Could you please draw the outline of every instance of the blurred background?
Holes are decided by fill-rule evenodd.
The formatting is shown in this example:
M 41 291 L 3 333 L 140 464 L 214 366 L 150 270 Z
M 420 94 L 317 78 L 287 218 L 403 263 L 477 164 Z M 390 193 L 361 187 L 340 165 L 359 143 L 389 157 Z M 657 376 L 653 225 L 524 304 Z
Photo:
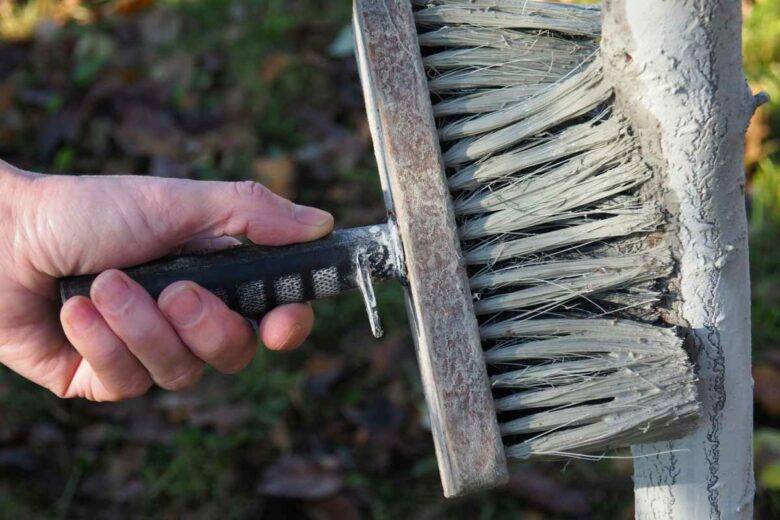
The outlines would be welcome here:
M 372 339 L 360 298 L 354 295 L 316 304 L 317 325 L 305 348 L 290 354 L 260 352 L 250 369 L 232 378 L 210 372 L 194 390 L 175 394 L 154 391 L 129 403 L 103 404 L 60 400 L 0 368 L 0 518 L 183 518 L 438 519 L 633 518 L 631 462 L 626 459 L 521 465 L 506 488 L 465 499 L 443 500 L 400 289 L 386 286 L 378 291 L 387 336 L 379 341 Z M 23 168 L 52 173 L 124 173 L 202 179 L 256 179 L 284 196 L 332 211 L 341 227 L 375 223 L 385 218 L 349 33 L 351 0 L 0 0 L 0 157 Z M 780 0 L 745 0 L 745 66 L 753 89 L 769 91 L 774 101 L 758 110 L 747 137 L 753 297 L 753 334 L 756 424 L 757 518 L 780 518 L 780 349 L 780 75 Z

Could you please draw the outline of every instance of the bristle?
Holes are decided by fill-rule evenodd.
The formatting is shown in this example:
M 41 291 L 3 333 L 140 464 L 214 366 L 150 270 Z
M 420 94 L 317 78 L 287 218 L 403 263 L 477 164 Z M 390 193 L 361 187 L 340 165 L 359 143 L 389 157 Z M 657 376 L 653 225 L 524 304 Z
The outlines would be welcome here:
M 449 167 L 462 165 L 502 151 L 525 140 L 589 112 L 605 102 L 611 95 L 611 89 L 601 77 L 599 63 L 594 63 L 552 88 L 541 92 L 538 97 L 510 109 L 447 124 L 440 130 L 440 136 L 443 141 L 462 139 L 449 147 L 444 154 L 445 164 Z
M 507 178 L 518 174 L 522 175 L 530 168 L 551 163 L 564 158 L 573 158 L 578 161 L 577 153 L 592 150 L 597 147 L 616 143 L 626 127 L 614 118 L 602 121 L 600 116 L 594 120 L 566 128 L 557 133 L 529 138 L 527 143 L 522 143 L 515 149 L 485 159 L 475 163 L 461 166 L 459 170 L 450 169 L 449 184 L 451 190 L 460 190 L 486 186 L 492 181 Z
M 538 306 L 555 308 L 588 294 L 591 301 L 603 299 L 615 291 L 661 278 L 670 273 L 668 248 L 656 248 L 649 251 L 631 255 L 618 256 L 585 257 L 566 261 L 528 262 L 494 271 L 476 274 L 472 279 L 472 289 L 476 291 L 516 286 L 514 291 L 489 296 L 475 302 L 475 311 L 478 315 L 498 313 L 509 310 L 535 312 Z M 657 301 L 658 297 L 649 299 Z
M 599 12 L 594 9 L 564 6 L 550 3 L 521 0 L 412 0 L 415 5 L 427 7 L 417 12 L 417 24 L 423 27 L 457 24 L 478 27 L 492 27 L 505 29 L 548 30 L 574 35 L 594 37 L 600 33 L 600 25 Z
M 645 188 L 653 175 L 628 124 L 612 102 L 612 88 L 603 75 L 598 49 L 599 9 L 520 0 L 413 0 L 445 162 L 477 314 L 508 455 L 517 458 L 601 455 L 606 449 L 681 435 L 698 412 L 694 373 L 677 333 L 660 322 L 659 311 L 673 267 L 671 249 L 664 237 L 664 214 L 655 190 Z

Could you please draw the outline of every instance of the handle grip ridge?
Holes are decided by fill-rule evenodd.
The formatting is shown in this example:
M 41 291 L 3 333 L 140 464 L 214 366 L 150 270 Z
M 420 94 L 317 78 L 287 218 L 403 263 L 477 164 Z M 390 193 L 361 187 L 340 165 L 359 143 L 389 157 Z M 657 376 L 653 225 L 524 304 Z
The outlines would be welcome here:
M 329 297 L 359 288 L 358 257 L 367 259 L 372 281 L 379 282 L 398 277 L 399 269 L 387 224 L 335 231 L 326 237 L 312 242 L 277 247 L 244 245 L 224 250 L 196 252 L 166 258 L 122 270 L 141 285 L 156 299 L 165 288 L 176 281 L 188 280 L 199 284 L 217 296 L 232 309 L 245 316 L 262 315 L 278 305 L 302 302 Z M 63 302 L 77 295 L 89 296 L 92 283 L 97 276 L 93 274 L 60 279 L 60 295 Z

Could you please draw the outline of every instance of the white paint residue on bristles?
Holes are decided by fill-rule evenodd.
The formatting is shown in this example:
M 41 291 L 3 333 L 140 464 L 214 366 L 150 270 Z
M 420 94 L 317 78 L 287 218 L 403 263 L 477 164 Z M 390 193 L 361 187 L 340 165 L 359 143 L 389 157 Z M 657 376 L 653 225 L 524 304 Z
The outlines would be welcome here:
M 601 14 L 597 9 L 520 0 L 413 0 L 444 156 L 466 262 L 470 265 L 472 288 L 507 453 L 513 458 L 600 457 L 607 449 L 682 435 L 700 411 L 691 364 L 674 329 L 660 324 L 658 311 L 672 268 L 671 248 L 663 238 L 664 213 L 653 190 L 643 188 L 654 174 L 643 159 L 629 124 L 612 105 L 612 87 L 604 77 L 598 47 Z

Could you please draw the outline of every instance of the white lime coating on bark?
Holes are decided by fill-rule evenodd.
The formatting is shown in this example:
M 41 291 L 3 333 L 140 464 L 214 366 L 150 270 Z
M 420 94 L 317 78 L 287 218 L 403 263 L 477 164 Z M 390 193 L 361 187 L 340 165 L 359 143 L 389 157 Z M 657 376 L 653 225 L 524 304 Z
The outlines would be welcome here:
M 674 217 L 681 246 L 678 255 L 680 296 L 679 319 L 687 326 L 695 358 L 704 415 L 693 432 L 681 440 L 633 447 L 635 459 L 636 518 L 660 519 L 751 518 L 754 490 L 752 459 L 752 397 L 750 363 L 750 322 L 747 232 L 744 204 L 743 137 L 754 106 L 742 72 L 740 0 L 678 0 L 661 4 L 644 0 L 611 0 L 606 2 L 602 44 L 607 76 L 614 82 L 617 99 L 636 127 L 646 153 L 655 155 L 655 164 L 664 170 L 669 195 L 677 201 Z

